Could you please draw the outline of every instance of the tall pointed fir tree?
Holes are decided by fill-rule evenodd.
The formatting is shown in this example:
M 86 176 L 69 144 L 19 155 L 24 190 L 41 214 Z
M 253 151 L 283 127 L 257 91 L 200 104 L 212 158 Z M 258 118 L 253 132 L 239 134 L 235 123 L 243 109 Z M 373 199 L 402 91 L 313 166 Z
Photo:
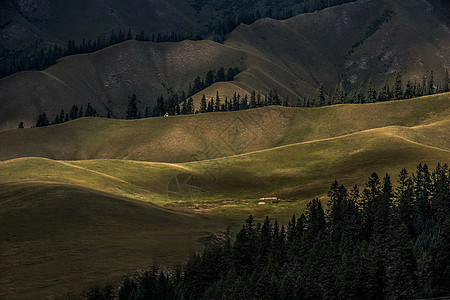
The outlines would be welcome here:
M 403 99 L 403 90 L 402 77 L 400 73 L 401 72 L 397 72 L 395 76 L 393 90 L 393 94 L 394 100 L 398 100 Z
M 203 93 L 200 104 L 200 108 L 199 112 L 201 113 L 205 113 L 207 111 L 207 107 L 206 98 L 204 94 Z
M 324 106 L 325 104 L 325 99 L 324 86 L 322 82 L 317 89 L 316 92 L 316 105 L 319 106 Z
M 128 107 L 126 113 L 126 119 L 137 119 L 138 115 L 137 102 L 137 98 L 136 94 L 131 95 L 133 96 L 129 96 Z

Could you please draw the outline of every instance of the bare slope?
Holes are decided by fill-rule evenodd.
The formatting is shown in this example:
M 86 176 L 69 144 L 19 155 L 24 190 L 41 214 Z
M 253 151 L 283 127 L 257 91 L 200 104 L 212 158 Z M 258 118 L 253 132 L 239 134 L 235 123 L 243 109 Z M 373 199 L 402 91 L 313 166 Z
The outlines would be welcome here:
M 396 72 L 402 72 L 404 78 L 420 81 L 422 76 L 428 71 L 432 70 L 441 76 L 446 69 L 450 68 L 450 20 L 429 2 L 400 0 L 394 1 L 384 1 L 364 0 L 329 8 L 319 12 L 299 15 L 288 20 L 278 21 L 268 19 L 260 20 L 249 26 L 242 25 L 233 32 L 225 43 L 230 46 L 256 53 L 285 70 L 285 74 L 292 74 L 313 86 L 323 81 L 328 89 L 333 89 L 335 84 L 340 81 L 347 81 L 358 84 L 366 81 L 370 78 L 379 82 Z M 296 91 L 303 89 L 291 81 L 280 80 Z M 252 73 L 256 71 L 267 73 L 267 67 L 260 66 L 247 72 Z
M 154 118 L 129 121 L 98 118 L 85 118 L 58 125 L 39 128 L 0 131 L 0 161 L 19 157 L 36 156 L 64 160 L 79 159 L 114 158 L 147 161 L 172 162 L 195 161 L 255 151 L 289 144 L 339 136 L 368 129 L 394 125 L 405 126 L 413 126 L 433 123 L 450 119 L 450 93 L 407 100 L 360 105 L 340 105 L 318 108 L 303 108 L 267 107 L 230 113 L 211 113 L 187 116 L 178 116 L 166 118 Z

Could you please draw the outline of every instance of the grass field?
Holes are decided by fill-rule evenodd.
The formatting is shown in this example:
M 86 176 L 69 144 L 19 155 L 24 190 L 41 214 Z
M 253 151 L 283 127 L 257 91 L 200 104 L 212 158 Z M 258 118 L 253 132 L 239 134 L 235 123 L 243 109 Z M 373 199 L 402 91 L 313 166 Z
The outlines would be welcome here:
M 203 216 L 170 211 L 148 204 L 134 202 L 116 195 L 101 193 L 76 186 L 39 182 L 26 183 L 0 184 L 0 226 L 1 246 L 0 254 L 2 263 L 0 264 L 1 282 L 0 299 L 42 299 L 54 296 L 61 296 L 71 291 L 76 292 L 94 285 L 121 278 L 125 273 L 151 266 L 155 261 L 165 266 L 183 262 L 191 252 L 201 249 L 201 244 L 195 241 L 207 233 L 224 229 L 224 222 Z
M 300 214 L 308 201 L 316 196 L 325 202 L 327 189 L 336 178 L 349 188 L 357 183 L 361 189 L 372 172 L 390 173 L 394 182 L 399 171 L 405 166 L 412 173 L 418 163 L 436 164 L 450 161 L 450 98 L 448 93 L 409 100 L 361 105 L 341 105 L 318 108 L 300 108 L 268 107 L 244 111 L 126 121 L 91 118 L 85 118 L 59 125 L 42 128 L 0 131 L 0 247 L 1 298 L 27 299 L 63 295 L 68 292 L 75 292 L 106 280 L 116 280 L 124 274 L 152 264 L 155 259 L 166 267 L 181 262 L 193 251 L 201 249 L 198 239 L 210 232 L 224 229 L 229 224 L 237 231 L 241 222 L 251 213 L 259 220 L 268 215 L 284 223 L 294 214 Z M 282 201 L 258 206 L 259 197 L 278 196 Z
M 302 108 L 268 107 L 228 113 L 208 113 L 198 115 L 143 119 L 130 121 L 99 118 L 85 118 L 53 126 L 29 129 L 0 131 L 0 161 L 20 157 L 42 157 L 69 160 L 101 158 L 167 162 L 183 162 L 208 159 L 255 151 L 289 144 L 339 136 L 364 130 L 389 126 L 414 126 L 427 124 L 450 119 L 450 93 L 407 100 L 361 105 L 339 105 L 316 108 Z

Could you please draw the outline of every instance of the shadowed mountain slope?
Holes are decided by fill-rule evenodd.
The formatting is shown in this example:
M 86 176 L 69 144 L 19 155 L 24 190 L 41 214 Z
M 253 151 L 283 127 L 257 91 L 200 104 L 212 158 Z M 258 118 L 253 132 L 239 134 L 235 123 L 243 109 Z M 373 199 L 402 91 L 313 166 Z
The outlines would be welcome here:
M 86 106 L 88 101 L 105 117 L 109 110 L 115 117 L 124 118 L 128 96 L 136 92 L 139 102 L 138 106 L 141 111 L 148 105 L 153 105 L 159 95 L 166 96 L 177 91 L 187 90 L 189 84 L 198 76 L 204 78 L 208 70 L 215 70 L 221 67 L 238 67 L 243 71 L 235 77 L 233 84 L 244 93 L 254 90 L 266 93 L 274 87 L 282 97 L 288 97 L 293 103 L 300 97 L 313 96 L 319 83 L 324 81 L 326 90 L 331 91 L 336 83 L 343 81 L 354 87 L 371 77 L 377 85 L 386 79 L 391 80 L 394 72 L 401 72 L 404 80 L 420 80 L 433 69 L 435 78 L 442 78 L 446 68 L 450 68 L 450 18 L 440 11 L 441 6 L 433 2 L 400 0 L 392 1 L 363 0 L 345 4 L 308 14 L 304 14 L 282 21 L 263 19 L 249 25 L 240 25 L 223 44 L 208 41 L 153 44 L 148 42 L 128 41 L 91 54 L 62 58 L 58 64 L 42 72 L 35 71 L 19 73 L 0 80 L 0 129 L 13 128 L 22 120 L 27 128 L 34 124 L 38 115 L 45 111 L 51 119 L 63 109 L 68 110 L 73 104 Z M 230 85 L 215 85 L 222 95 L 230 94 Z M 214 95 L 213 86 L 205 93 Z

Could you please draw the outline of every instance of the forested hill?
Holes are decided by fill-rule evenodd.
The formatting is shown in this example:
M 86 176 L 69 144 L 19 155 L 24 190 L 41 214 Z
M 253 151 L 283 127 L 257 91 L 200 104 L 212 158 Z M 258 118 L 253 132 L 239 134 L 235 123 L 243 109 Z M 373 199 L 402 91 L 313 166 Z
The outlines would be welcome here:
M 192 256 L 184 266 L 168 273 L 158 271 L 157 267 L 126 278 L 117 292 L 112 285 L 92 289 L 86 293 L 106 300 L 115 294 L 121 299 L 325 299 L 406 299 L 450 296 L 450 175 L 448 166 L 438 164 L 434 171 L 421 164 L 410 174 L 405 168 L 393 179 L 387 174 L 380 178 L 375 172 L 369 177 L 365 188 L 353 187 L 349 189 L 335 181 L 331 184 L 326 207 L 317 199 L 312 200 L 298 219 L 295 215 L 286 227 L 268 218 L 262 223 L 256 223 L 251 215 L 234 238 L 228 231 L 212 235 L 204 240 L 206 247 L 202 254 Z M 393 188 L 393 180 L 398 181 L 397 188 Z
M 133 0 L 128 2 L 108 0 L 81 1 L 65 0 L 56 2 L 47 0 L 39 1 L 23 0 L 19 1 L 5 0 L 0 3 L 0 33 L 3 38 L 0 41 L 0 78 L 18 71 L 29 70 L 40 70 L 54 63 L 60 57 L 78 53 L 92 52 L 132 38 L 155 41 L 180 41 L 184 39 L 213 39 L 221 42 L 226 35 L 241 23 L 249 24 L 258 19 L 266 17 L 277 19 L 285 19 L 298 14 L 322 9 L 355 0 L 335 0 L 331 1 L 307 0 L 297 1 L 287 0 L 271 1 L 253 0 L 244 2 L 238 1 L 185 0 L 153 1 Z
M 208 94 L 232 97 L 235 92 L 248 95 L 254 90 L 264 95 L 275 89 L 281 97 L 294 105 L 298 100 L 314 97 L 318 86 L 323 82 L 325 95 L 329 95 L 341 81 L 346 90 L 354 89 L 371 79 L 376 89 L 380 89 L 386 80 L 391 86 L 396 73 L 400 72 L 405 83 L 409 80 L 413 83 L 429 82 L 433 72 L 434 78 L 444 78 L 445 70 L 450 68 L 450 19 L 442 8 L 442 2 L 413 2 L 404 0 L 386 1 L 367 0 L 347 3 L 311 13 L 301 14 L 286 20 L 260 19 L 249 25 L 241 24 L 227 36 L 223 43 L 207 40 L 158 43 L 130 40 L 92 53 L 65 57 L 49 68 L 42 71 L 20 72 L 0 80 L 0 128 L 14 128 L 22 120 L 27 128 L 35 123 L 39 115 L 44 112 L 53 117 L 63 109 L 67 112 L 74 105 L 86 108 L 89 101 L 99 114 L 106 117 L 108 112 L 115 117 L 124 117 L 129 96 L 136 94 L 140 111 L 144 111 L 146 106 L 153 106 L 161 95 L 167 98 L 175 93 L 188 92 L 189 86 L 198 78 L 204 79 L 211 70 L 238 68 L 239 72 L 230 83 L 217 82 L 208 87 Z M 128 29 L 122 29 L 122 34 L 126 40 Z

